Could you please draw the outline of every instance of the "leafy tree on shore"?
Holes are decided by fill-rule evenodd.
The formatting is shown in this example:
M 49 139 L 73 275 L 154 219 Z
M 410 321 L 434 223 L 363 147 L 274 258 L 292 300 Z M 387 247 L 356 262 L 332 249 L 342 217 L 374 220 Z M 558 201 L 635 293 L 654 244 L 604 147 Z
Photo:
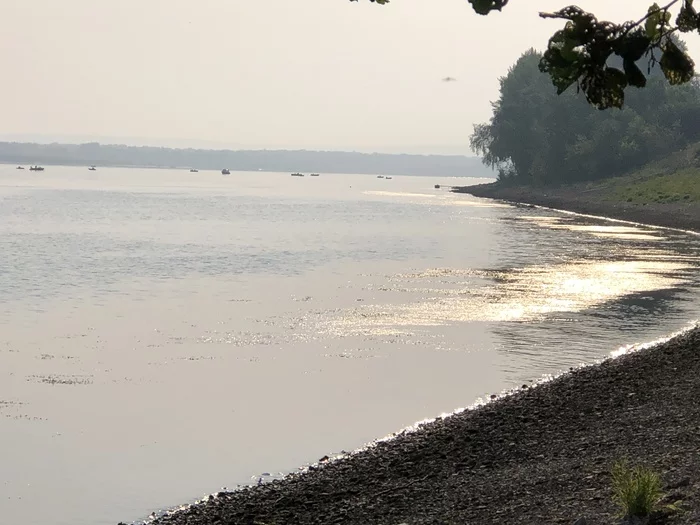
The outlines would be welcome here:
M 696 118 L 700 113 L 700 83 L 696 78 L 681 86 L 670 86 L 659 69 L 650 73 L 645 90 L 630 91 L 627 103 L 621 111 L 598 112 L 572 91 L 559 94 L 547 77 L 538 73 L 543 55 L 532 49 L 523 54 L 500 81 L 500 96 L 493 104 L 493 115 L 489 122 L 475 126 L 471 139 L 471 147 L 483 157 L 484 163 L 497 170 L 501 180 L 540 185 L 573 182 L 615 176 L 679 149 L 700 136 L 700 124 Z M 684 48 L 683 43 L 674 38 L 674 44 L 680 49 Z
M 626 96 L 626 89 L 631 86 L 639 88 L 647 86 L 652 67 L 658 65 L 669 83 L 673 85 L 688 83 L 694 78 L 694 62 L 685 49 L 678 46 L 673 36 L 679 32 L 700 32 L 700 16 L 693 4 L 695 0 L 672 0 L 663 6 L 654 3 L 635 20 L 620 23 L 598 20 L 595 15 L 576 6 L 569 6 L 552 13 L 540 13 L 540 17 L 564 20 L 566 25 L 550 38 L 547 49 L 539 59 L 539 70 L 549 75 L 559 95 L 575 84 L 577 91 L 582 91 L 590 104 L 599 109 L 623 106 Z M 508 0 L 468 0 L 477 14 L 484 15 L 501 10 L 508 4 Z M 378 4 L 388 4 L 390 0 L 369 0 Z M 646 62 L 646 68 L 639 63 L 643 58 Z M 612 64 L 611 58 L 617 58 L 618 64 Z

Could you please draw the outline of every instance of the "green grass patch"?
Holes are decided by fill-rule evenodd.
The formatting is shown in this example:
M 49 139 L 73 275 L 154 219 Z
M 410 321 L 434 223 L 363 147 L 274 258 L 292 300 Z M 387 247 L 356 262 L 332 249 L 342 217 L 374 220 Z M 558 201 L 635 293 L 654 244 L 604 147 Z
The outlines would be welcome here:
M 610 194 L 611 199 L 637 204 L 650 203 L 672 203 L 676 202 L 685 203 L 700 202 L 700 170 L 693 168 L 686 168 L 677 172 L 646 177 L 635 180 L 625 177 L 614 180 Z
M 663 494 L 659 475 L 650 469 L 641 466 L 631 467 L 624 461 L 615 464 L 612 470 L 613 501 L 620 510 L 620 515 L 624 517 L 645 517 L 658 510 Z
M 688 204 L 700 202 L 700 142 L 696 142 L 681 150 L 632 171 L 624 175 L 590 183 L 582 189 L 582 194 L 588 194 L 592 197 L 596 196 L 610 202 L 641 204 L 668 203 Z

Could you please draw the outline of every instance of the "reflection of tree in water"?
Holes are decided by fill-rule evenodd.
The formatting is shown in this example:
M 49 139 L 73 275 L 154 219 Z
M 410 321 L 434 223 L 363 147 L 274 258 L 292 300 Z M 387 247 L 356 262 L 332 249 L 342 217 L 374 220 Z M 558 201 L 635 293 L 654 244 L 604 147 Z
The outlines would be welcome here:
M 692 282 L 685 286 L 630 294 L 604 304 L 594 310 L 585 313 L 590 317 L 602 319 L 607 322 L 614 320 L 619 322 L 618 331 L 634 332 L 640 328 L 659 326 L 661 318 L 671 321 L 677 319 L 689 321 L 696 309 L 691 308 L 693 303 L 697 303 L 700 299 L 695 292 L 700 287 L 700 283 Z
M 686 286 L 634 293 L 597 305 L 593 308 L 575 312 L 555 312 L 545 315 L 543 319 L 534 321 L 500 322 L 489 323 L 489 329 L 495 340 L 494 350 L 507 358 L 503 367 L 511 383 L 518 384 L 527 379 L 535 379 L 544 374 L 556 373 L 584 362 L 589 363 L 606 356 L 621 346 L 658 339 L 684 327 L 697 314 L 700 297 L 697 293 L 700 283 L 694 280 Z
M 503 359 L 504 370 L 514 383 L 567 369 L 583 362 L 591 362 L 622 346 L 657 339 L 682 328 L 697 315 L 697 306 L 700 302 L 700 238 L 686 233 L 574 215 L 566 215 L 542 209 L 515 207 L 505 210 L 492 225 L 492 233 L 498 241 L 489 246 L 490 269 L 478 273 L 485 280 L 483 288 L 470 290 L 477 300 L 483 301 L 485 309 L 502 306 L 504 312 L 515 306 L 513 320 L 487 322 L 494 339 L 494 349 Z M 584 289 L 589 278 L 597 299 L 592 304 L 582 300 L 577 311 L 576 279 L 581 279 Z M 571 312 L 564 305 L 560 311 L 547 311 L 546 307 L 558 300 L 573 300 Z M 645 283 L 633 282 L 636 271 L 655 282 L 648 285 L 659 289 L 649 291 L 643 290 Z M 606 293 L 606 279 L 624 295 Z M 518 317 L 517 304 L 524 306 L 524 316 Z M 586 274 L 587 265 L 599 265 L 591 268 L 591 275 Z M 568 285 L 575 287 L 570 294 L 563 288 Z M 629 288 L 620 279 L 631 279 Z

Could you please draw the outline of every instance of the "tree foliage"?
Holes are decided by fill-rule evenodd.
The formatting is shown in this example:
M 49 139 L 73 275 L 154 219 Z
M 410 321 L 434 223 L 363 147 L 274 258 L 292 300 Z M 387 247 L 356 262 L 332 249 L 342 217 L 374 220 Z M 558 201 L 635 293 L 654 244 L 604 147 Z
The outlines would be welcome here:
M 552 13 L 540 13 L 540 17 L 564 20 L 566 24 L 550 38 L 547 48 L 539 62 L 539 70 L 549 75 L 559 94 L 574 86 L 585 95 L 587 101 L 597 109 L 620 108 L 624 105 L 627 87 L 646 87 L 652 67 L 658 65 L 669 83 L 675 85 L 690 82 L 694 77 L 694 62 L 684 49 L 678 46 L 672 36 L 678 32 L 700 32 L 700 16 L 693 4 L 695 0 L 672 0 L 663 7 L 654 2 L 638 20 L 619 23 L 598 20 L 595 15 L 576 6 L 569 6 Z M 501 10 L 508 4 L 508 0 L 468 0 L 475 12 L 483 16 Z M 620 63 L 616 66 L 609 64 L 614 56 Z M 387 4 L 390 0 L 369 0 L 381 4 Z M 639 63 L 644 58 L 647 66 Z
M 649 73 L 645 89 L 630 92 L 624 109 L 614 112 L 598 112 L 572 91 L 562 92 L 550 83 L 548 78 L 539 71 L 544 55 L 534 50 L 528 50 L 500 81 L 500 96 L 493 105 L 493 115 L 489 122 L 475 126 L 471 139 L 471 147 L 483 157 L 484 163 L 498 170 L 499 178 L 527 184 L 555 184 L 615 176 L 684 147 L 688 142 L 700 139 L 700 82 L 694 79 L 680 86 L 669 85 L 665 73 L 657 69 Z M 611 67 L 619 65 L 624 59 L 610 59 Z M 674 37 L 673 45 L 680 49 L 686 47 Z

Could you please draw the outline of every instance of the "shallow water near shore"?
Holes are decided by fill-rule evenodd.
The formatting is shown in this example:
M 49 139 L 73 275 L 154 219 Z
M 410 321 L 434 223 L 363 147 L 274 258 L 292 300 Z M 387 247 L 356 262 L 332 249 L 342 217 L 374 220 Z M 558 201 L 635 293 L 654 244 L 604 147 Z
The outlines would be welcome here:
M 145 519 L 151 511 L 189 502 L 204 494 L 288 472 L 323 455 L 351 449 L 423 419 L 472 403 L 475 399 L 601 357 L 622 345 L 655 339 L 687 325 L 698 313 L 700 239 L 691 234 L 504 205 L 432 187 L 465 184 L 469 179 L 324 175 L 315 179 L 268 173 L 191 173 L 174 170 L 51 168 L 41 174 L 21 174 L 0 166 L 0 327 L 0 458 L 0 515 L 10 523 L 93 525 Z

